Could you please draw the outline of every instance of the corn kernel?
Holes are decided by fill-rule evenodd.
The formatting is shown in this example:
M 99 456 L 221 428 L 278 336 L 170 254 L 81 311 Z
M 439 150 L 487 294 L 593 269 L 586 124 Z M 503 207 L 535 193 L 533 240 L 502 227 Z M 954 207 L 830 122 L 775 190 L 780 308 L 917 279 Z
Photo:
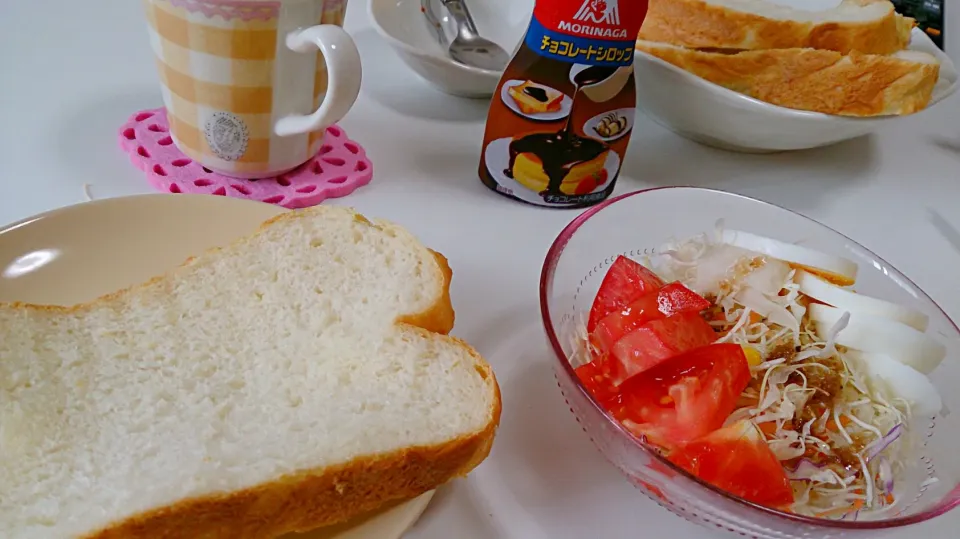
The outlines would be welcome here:
M 750 367 L 757 367 L 763 362 L 759 351 L 752 347 L 748 346 L 741 346 L 744 352 L 747 362 Z

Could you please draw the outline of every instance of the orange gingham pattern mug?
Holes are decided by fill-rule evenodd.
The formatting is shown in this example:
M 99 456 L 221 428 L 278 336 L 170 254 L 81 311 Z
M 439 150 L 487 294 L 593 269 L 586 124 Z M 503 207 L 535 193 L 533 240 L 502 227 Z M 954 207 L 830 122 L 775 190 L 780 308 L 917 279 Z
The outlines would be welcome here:
M 342 27 L 347 0 L 143 0 L 149 24 L 151 44 L 156 57 L 171 135 L 178 148 L 191 159 L 223 175 L 242 178 L 259 178 L 277 175 L 305 163 L 319 150 L 325 129 L 343 118 L 357 100 L 361 81 L 360 57 L 355 44 Z

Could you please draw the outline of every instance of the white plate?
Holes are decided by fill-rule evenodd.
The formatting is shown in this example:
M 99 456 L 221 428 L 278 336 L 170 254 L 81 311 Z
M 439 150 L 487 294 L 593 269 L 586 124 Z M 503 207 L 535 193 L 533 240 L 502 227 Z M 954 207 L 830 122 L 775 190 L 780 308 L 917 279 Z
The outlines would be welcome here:
M 544 202 L 543 197 L 522 185 L 514 179 L 507 176 L 504 172 L 509 166 L 509 147 L 512 139 L 508 137 L 494 140 L 487 147 L 484 160 L 491 176 L 499 185 L 501 191 L 514 196 L 524 201 L 542 205 Z M 616 152 L 611 150 L 605 163 L 605 169 L 610 179 L 618 172 L 620 165 L 620 157 Z M 597 187 L 592 193 L 602 192 L 610 187 L 611 181 L 609 180 L 602 185 Z M 554 206 L 561 206 L 559 203 Z
M 45 213 L 8 226 L 0 226 L 0 302 L 20 301 L 39 304 L 70 305 L 88 301 L 119 289 L 143 282 L 180 264 L 188 257 L 227 243 L 253 232 L 264 221 L 287 210 L 276 206 L 219 196 L 179 195 L 151 195 L 98 200 Z M 399 539 L 420 516 L 433 495 L 432 491 L 411 500 L 339 525 L 301 534 L 286 535 L 281 539 Z
M 862 136 L 894 123 L 906 121 L 909 116 L 887 116 L 863 118 L 848 117 L 791 109 L 770 104 L 712 83 L 647 53 L 637 51 L 634 64 L 638 106 L 652 120 L 680 135 L 703 144 L 734 151 L 759 153 L 816 148 Z M 917 114 L 928 114 L 930 109 L 956 92 L 958 85 L 958 72 L 952 61 L 922 30 L 915 28 L 912 33 L 909 49 L 933 54 L 941 63 L 940 75 L 927 109 Z
M 618 109 L 600 114 L 590 119 L 584 124 L 582 129 L 585 136 L 606 142 L 611 142 L 619 139 L 631 132 L 634 126 L 636 113 L 636 109 L 631 107 Z M 602 137 L 595 129 L 600 123 L 603 118 L 611 115 L 614 115 L 625 118 L 627 122 L 626 128 L 612 137 Z
M 522 112 L 518 105 L 509 93 L 509 89 L 520 85 L 527 81 L 514 79 L 503 84 L 501 91 L 501 99 L 507 107 L 520 116 L 537 121 L 555 121 L 563 119 L 569 115 L 572 108 L 573 100 L 568 95 L 564 94 L 560 110 L 552 112 L 529 114 Z M 530 81 L 542 86 L 559 91 L 547 85 L 539 83 L 535 81 Z

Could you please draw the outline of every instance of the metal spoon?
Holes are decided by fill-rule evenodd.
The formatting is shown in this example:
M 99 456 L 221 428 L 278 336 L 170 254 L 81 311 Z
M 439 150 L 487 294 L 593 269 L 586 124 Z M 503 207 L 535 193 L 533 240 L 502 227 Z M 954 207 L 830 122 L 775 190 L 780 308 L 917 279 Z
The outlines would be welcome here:
M 458 33 L 449 49 L 449 53 L 455 61 L 478 68 L 495 71 L 501 71 L 505 69 L 510 60 L 508 53 L 501 47 L 495 43 L 480 36 L 464 0 L 441 0 L 458 26 Z
M 449 49 L 451 41 L 447 38 L 447 34 L 444 23 L 448 21 L 447 16 L 440 13 L 446 9 L 442 7 L 440 0 L 421 0 L 421 11 L 429 26 L 431 32 L 435 33 L 439 44 L 445 49 Z

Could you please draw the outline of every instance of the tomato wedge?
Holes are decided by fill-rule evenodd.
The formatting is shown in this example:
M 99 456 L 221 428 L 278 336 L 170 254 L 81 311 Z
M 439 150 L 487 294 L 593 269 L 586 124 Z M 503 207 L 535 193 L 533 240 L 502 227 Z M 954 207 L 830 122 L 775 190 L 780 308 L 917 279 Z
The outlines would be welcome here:
M 645 294 L 622 309 L 612 312 L 599 321 L 591 336 L 594 343 L 599 349 L 605 352 L 611 351 L 616 342 L 629 333 L 653 320 L 677 314 L 690 313 L 697 313 L 706 309 L 712 304 L 680 283 L 671 283 L 664 286 L 657 291 Z
M 611 403 L 610 412 L 636 435 L 646 437 L 648 441 L 665 449 L 671 450 L 697 439 L 721 427 L 733 410 L 740 395 L 750 381 L 751 375 L 743 350 L 739 345 L 724 343 L 705 346 L 688 351 L 628 379 L 618 388 L 620 396 Z
M 576 368 L 575 373 L 581 381 L 588 392 L 592 394 L 596 400 L 605 405 L 618 394 L 617 388 L 612 381 L 612 376 L 609 370 L 609 364 L 603 360 L 606 358 L 600 358 Z
M 614 312 L 623 309 L 633 301 L 648 293 L 659 289 L 665 284 L 655 273 L 638 263 L 621 255 L 613 263 L 602 281 L 596 297 L 592 306 L 587 325 L 587 332 L 592 333 L 601 319 Z
M 740 421 L 727 427 L 715 431 L 685 446 L 668 457 L 672 462 L 696 476 L 730 493 L 752 502 L 777 509 L 785 509 L 794 502 L 793 492 L 783 467 L 770 449 L 763 436 L 751 421 Z
M 617 364 L 611 369 L 618 377 L 613 381 L 618 385 L 625 380 L 681 353 L 710 344 L 716 340 L 717 336 L 711 326 L 696 312 L 675 315 L 650 321 L 619 339 L 613 346 L 611 352 L 611 360 Z
M 694 312 L 698 313 L 710 307 L 711 303 L 700 295 L 680 283 L 676 282 L 663 286 L 658 292 L 658 296 L 659 308 L 661 312 L 668 316 L 676 314 Z
M 659 295 L 656 291 L 642 296 L 624 308 L 613 312 L 600 320 L 591 334 L 591 340 L 597 348 L 604 352 L 611 352 L 614 346 L 622 337 L 653 320 L 666 317 L 659 309 Z

